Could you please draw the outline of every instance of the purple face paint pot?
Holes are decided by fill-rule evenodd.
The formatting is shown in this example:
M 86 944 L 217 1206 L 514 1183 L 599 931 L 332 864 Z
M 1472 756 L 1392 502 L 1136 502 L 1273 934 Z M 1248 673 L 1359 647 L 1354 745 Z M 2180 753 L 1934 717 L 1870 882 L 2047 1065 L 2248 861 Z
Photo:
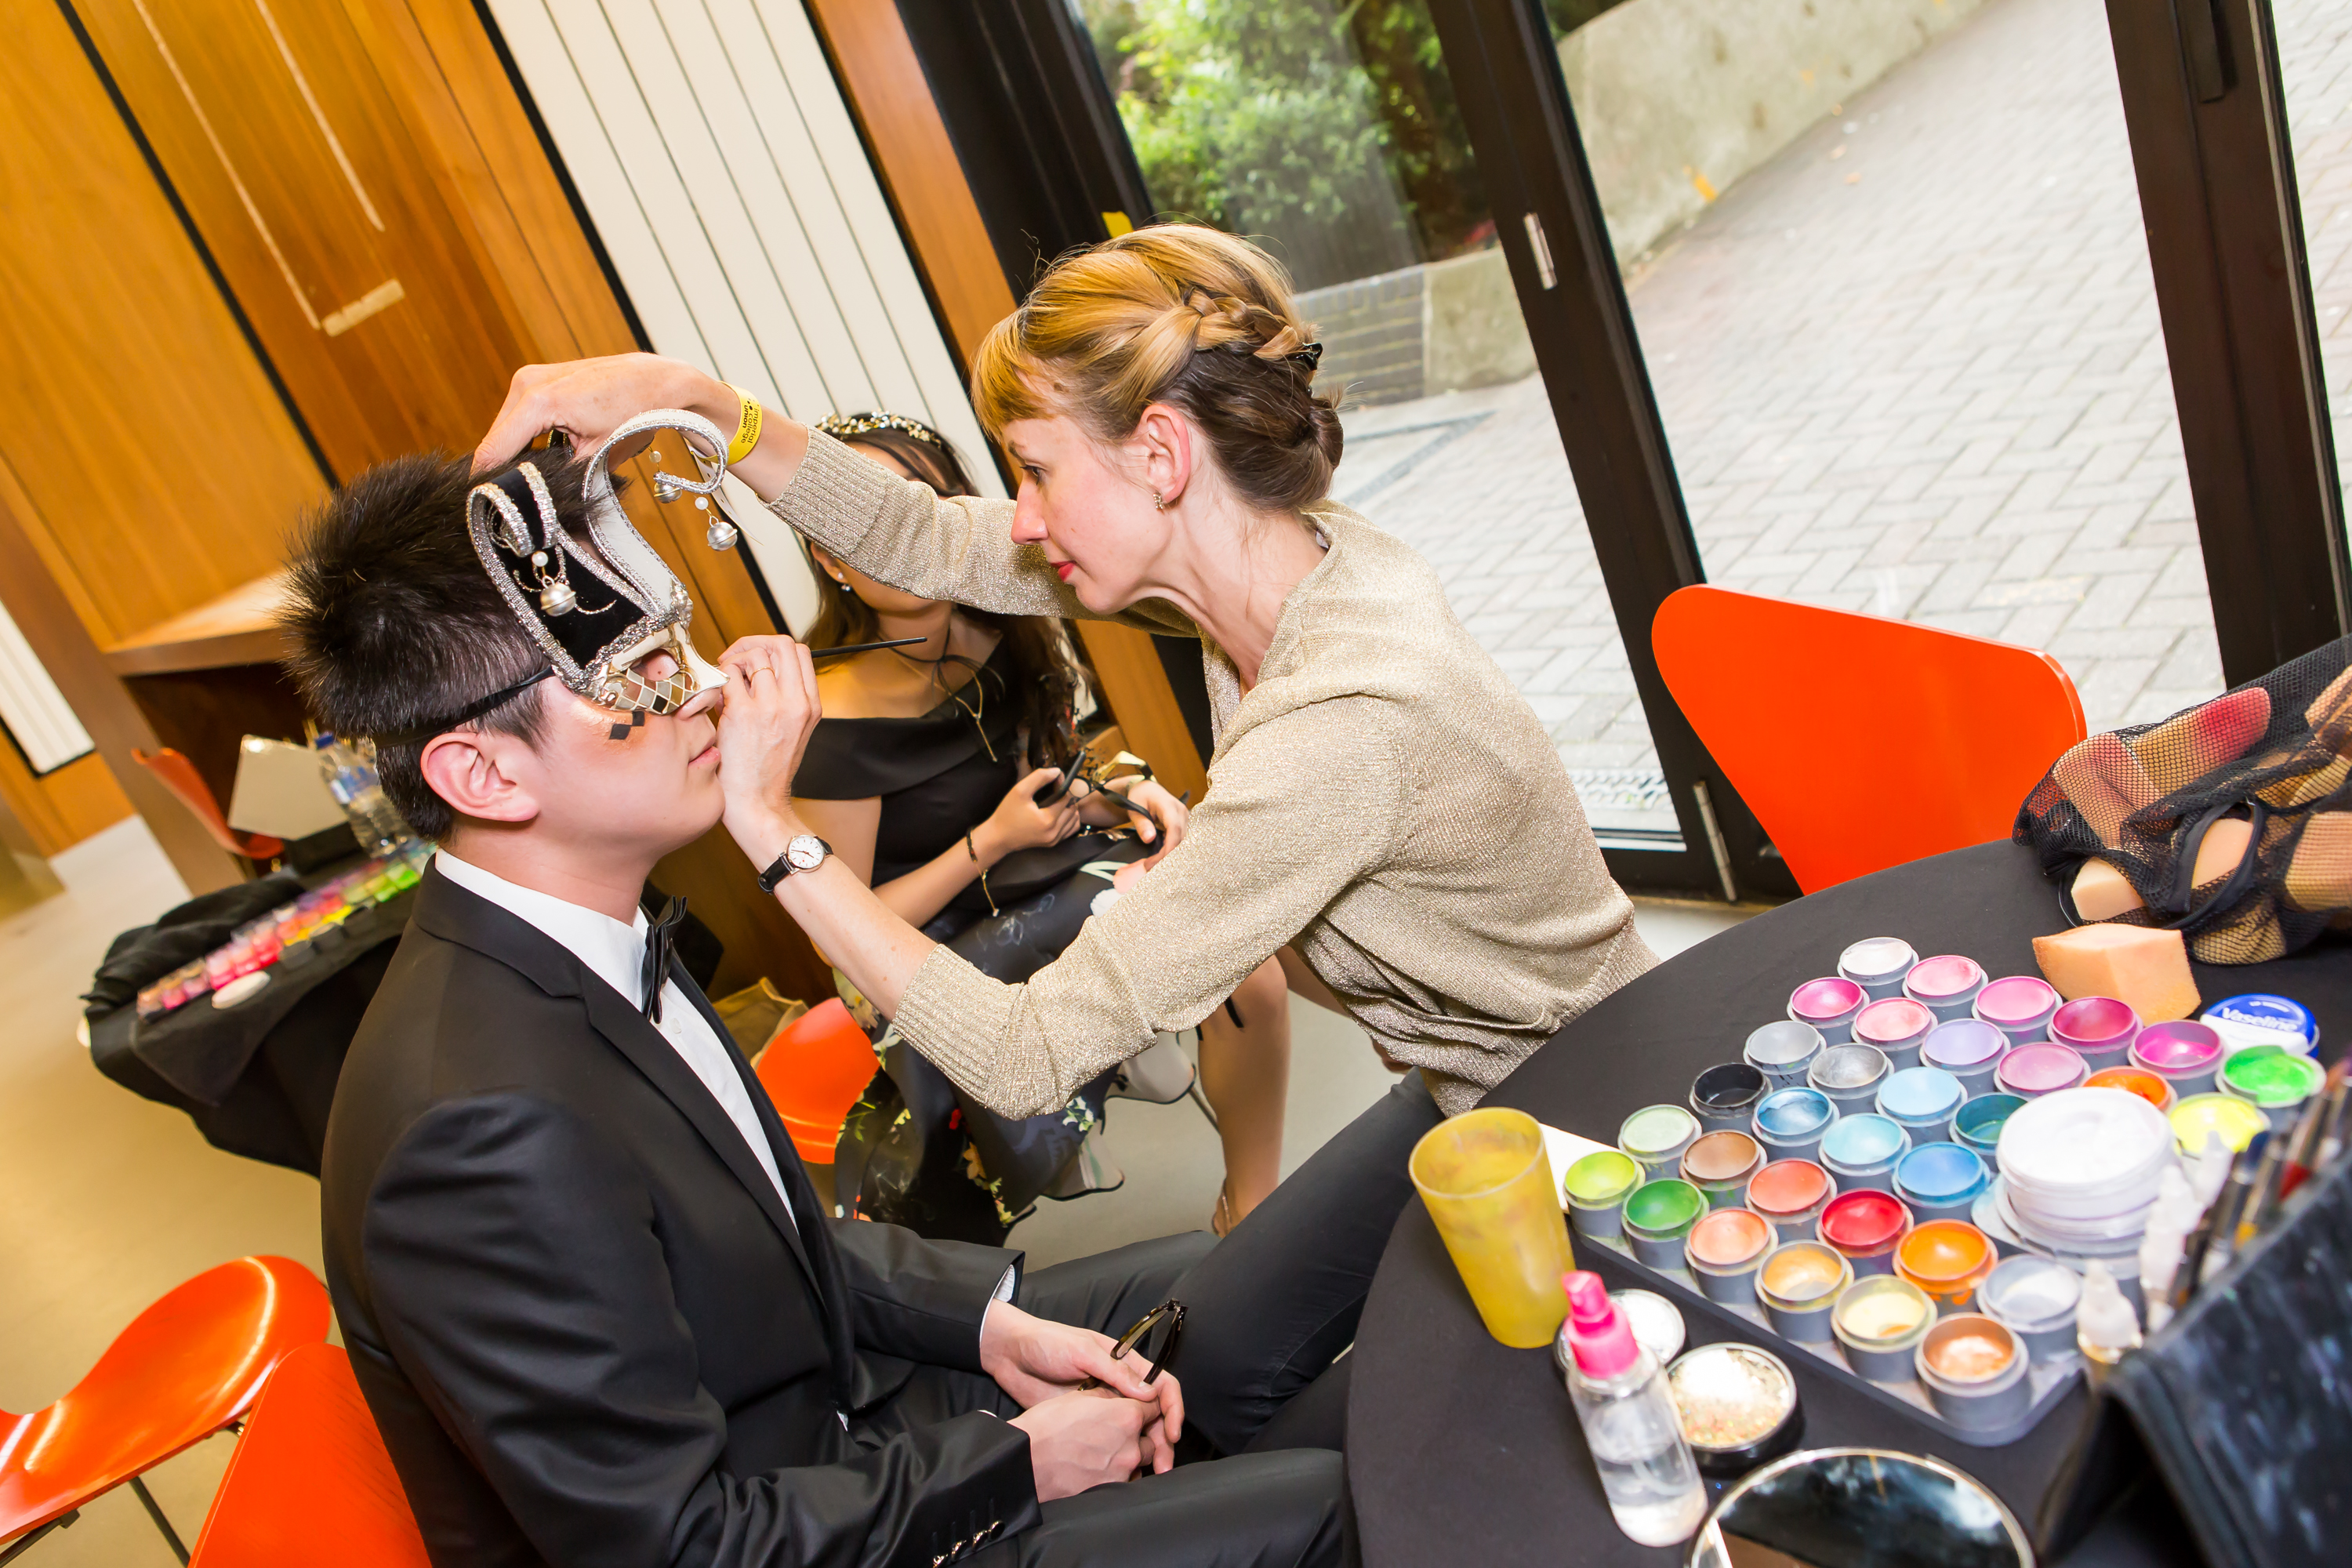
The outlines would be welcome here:
M 1969 1220 L 1977 1197 L 1990 1186 L 1990 1172 L 1982 1157 L 1972 1150 L 1948 1142 L 1926 1143 L 1913 1148 L 1895 1165 L 1892 1190 L 1921 1224 L 1939 1220 Z
M 1821 1033 L 1809 1024 L 1785 1018 L 1764 1026 L 1750 1033 L 1743 1050 L 1743 1061 L 1763 1072 L 1771 1089 L 1803 1084 L 1810 1063 L 1824 1046 Z
M 2125 1064 L 2131 1046 L 2142 1026 L 2137 1013 L 2126 1004 L 2113 998 L 2088 996 L 2064 1003 L 2052 1018 L 2049 1037 L 2053 1042 L 2074 1048 L 2095 1071 Z
M 1974 1000 L 1988 980 L 1984 970 L 1972 959 L 1959 955 L 1940 955 L 1922 960 L 1906 977 L 1901 994 L 1928 1007 L 1941 1022 L 1968 1018 Z
M 1990 981 L 1972 1002 L 1971 1015 L 2001 1029 L 2016 1046 L 2047 1039 L 2047 1028 L 2061 1002 L 2056 991 L 2038 976 L 2018 975 Z
M 1937 1022 L 1934 1014 L 1922 1005 L 1906 997 L 1897 996 L 1869 1003 L 1856 1018 L 1853 1026 L 1853 1042 L 1874 1047 L 1886 1056 L 1894 1068 L 1917 1067 L 1921 1045 Z
M 1796 1086 L 1772 1090 L 1759 1102 L 1749 1130 L 1772 1161 L 1790 1160 L 1811 1161 L 1816 1157 L 1823 1131 L 1838 1119 L 1838 1107 L 1827 1096 L 1809 1087 Z
M 2217 1070 L 2224 1052 L 2221 1036 L 2211 1026 L 2187 1020 L 2147 1025 L 2140 1031 L 2129 1049 L 2129 1063 L 2161 1077 L 2171 1085 L 2179 1100 L 2213 1090 Z
M 1872 1112 L 1842 1118 L 1823 1134 L 1819 1162 L 1837 1183 L 1841 1194 L 1866 1189 L 1892 1194 L 1895 1164 L 1912 1146 L 1909 1135 L 1893 1121 Z
M 1727 1063 L 1706 1069 L 1695 1079 L 1689 1096 L 1689 1109 L 1706 1131 L 1745 1131 L 1759 1102 L 1773 1085 L 1762 1070 L 1747 1063 Z
M 1994 1026 L 1971 1018 L 1960 1018 L 1938 1025 L 1921 1046 L 1921 1064 L 1947 1070 L 1961 1082 L 1965 1096 L 1972 1098 L 1993 1091 L 1995 1073 L 2000 1060 L 2011 1045 L 2008 1037 Z
M 1881 1085 L 1874 1100 L 1874 1110 L 1901 1125 L 1916 1144 L 1940 1142 L 1948 1137 L 1951 1118 L 1966 1099 L 1959 1079 L 1940 1068 L 1924 1066 L 1900 1069 L 1891 1074 Z
M 1917 963 L 1917 955 L 1910 944 L 1895 937 L 1875 937 L 1856 942 L 1844 950 L 1838 965 L 1838 975 L 1863 987 L 1873 1000 L 1899 996 L 1905 979 Z
M 1996 1073 L 1996 1086 L 2003 1092 L 2030 1100 L 2058 1091 L 2080 1087 L 2089 1076 L 2089 1067 L 2079 1055 L 2067 1047 L 2043 1042 L 2015 1047 L 2003 1058 Z
M 2010 1117 L 2028 1102 L 2023 1097 L 2006 1093 L 1990 1093 L 1969 1099 L 1955 1113 L 1952 1125 L 1952 1141 L 1982 1155 L 1990 1155 L 1996 1150 L 2000 1131 Z
M 1850 1039 L 1852 1024 L 1870 998 L 1862 986 L 1842 977 L 1827 977 L 1806 982 L 1792 992 L 1788 1004 L 1788 1016 L 1792 1020 L 1812 1026 L 1820 1033 L 1825 1045 L 1842 1044 Z
M 1808 1086 L 1829 1097 L 1837 1105 L 1842 1115 L 1868 1111 L 1879 1087 L 1892 1068 L 1884 1053 L 1867 1045 L 1850 1044 L 1828 1047 L 1813 1061 L 1808 1073 Z

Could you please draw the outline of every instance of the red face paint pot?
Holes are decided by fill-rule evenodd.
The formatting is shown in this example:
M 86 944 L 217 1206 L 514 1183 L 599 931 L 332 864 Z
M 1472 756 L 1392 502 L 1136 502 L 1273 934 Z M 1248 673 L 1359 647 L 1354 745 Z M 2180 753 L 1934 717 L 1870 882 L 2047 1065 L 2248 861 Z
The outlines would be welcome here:
M 2115 998 L 2088 996 L 2063 1003 L 2052 1018 L 2049 1039 L 2075 1050 L 2094 1071 L 2124 1064 L 2142 1025 L 2137 1014 L 2126 1004 Z
M 1912 1224 L 1907 1207 L 1890 1194 L 1866 1189 L 1839 1194 L 1825 1206 L 1818 1221 L 1819 1237 L 1847 1259 L 1858 1277 L 1892 1274 L 1895 1249 Z
M 1819 1216 L 1837 1192 L 1827 1173 L 1816 1163 L 1805 1160 L 1779 1160 L 1764 1165 L 1748 1183 L 1745 1205 L 1771 1223 L 1782 1242 L 1814 1239 Z

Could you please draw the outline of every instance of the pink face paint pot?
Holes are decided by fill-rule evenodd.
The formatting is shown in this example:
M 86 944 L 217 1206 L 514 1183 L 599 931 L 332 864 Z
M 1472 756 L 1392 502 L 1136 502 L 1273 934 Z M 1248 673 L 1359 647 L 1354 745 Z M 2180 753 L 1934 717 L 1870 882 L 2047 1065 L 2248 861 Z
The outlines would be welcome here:
M 2171 1086 L 2178 1100 L 2184 1100 L 2213 1090 L 2218 1066 L 2225 1053 L 2221 1035 L 2210 1026 L 2191 1021 L 2175 1021 L 2147 1025 L 2139 1031 L 2129 1050 L 2129 1064 L 2161 1077 Z
M 1701 1290 L 1709 1300 L 1729 1306 L 1752 1306 L 1756 1301 L 1755 1284 L 1759 1264 L 1777 1241 L 1772 1227 L 1759 1215 L 1741 1208 L 1723 1208 L 1706 1215 L 1693 1226 L 1685 1243 L 1685 1263 Z
M 1843 952 L 1838 966 L 1838 975 L 1863 987 L 1873 1000 L 1900 995 L 1905 979 L 1917 963 L 1916 952 L 1902 938 L 1874 937 L 1853 942 Z
M 1838 1297 L 1854 1279 L 1850 1265 L 1836 1250 L 1811 1239 L 1787 1242 L 1766 1256 L 1758 1272 L 1756 1296 L 1769 1323 L 1783 1336 L 1802 1343 L 1822 1344 L 1832 1342 L 1830 1314 Z
M 1872 1046 L 1886 1056 L 1895 1069 L 1919 1066 L 1921 1046 L 1937 1021 L 1934 1014 L 1921 1004 L 1906 997 L 1896 996 L 1869 1003 L 1857 1016 L 1853 1026 L 1853 1042 Z
M 1829 1099 L 1843 1116 L 1869 1111 L 1878 1089 L 1893 1069 L 1885 1054 L 1874 1047 L 1858 1043 L 1827 1047 L 1813 1061 L 1808 1072 L 1808 1086 Z
M 2044 1042 L 2015 1047 L 2003 1058 L 1996 1073 L 1996 1087 L 2002 1092 L 2030 1100 L 2061 1090 L 2080 1087 L 2088 1077 L 2089 1068 L 2083 1058 L 2069 1047 Z
M 2027 1375 L 2029 1357 L 2014 1333 L 1994 1319 L 1979 1313 L 1964 1312 L 1943 1318 L 1921 1339 L 1916 1352 L 1916 1373 L 1938 1415 L 1953 1426 L 1973 1432 L 1997 1431 L 2022 1420 L 2032 1410 L 2032 1390 Z
M 2177 1101 L 2177 1097 L 2167 1080 L 2135 1066 L 2112 1067 L 2093 1072 L 2083 1087 L 2115 1089 L 2137 1095 L 2162 1111 L 2169 1112 Z
M 1814 1239 L 1819 1216 L 1838 1191 L 1823 1167 L 1810 1160 L 1776 1160 L 1763 1166 L 1748 1183 L 1746 1206 L 1772 1223 L 1782 1242 Z
M 1763 1072 L 1771 1089 L 1802 1085 L 1811 1060 L 1824 1047 L 1821 1032 L 1809 1024 L 1793 1019 L 1782 1019 L 1764 1026 L 1749 1034 L 1743 1049 L 1743 1061 Z
M 2057 992 L 2037 976 L 2017 975 L 1990 981 L 1972 1002 L 1971 1016 L 2001 1029 L 2015 1045 L 2025 1045 L 2046 1039 L 2048 1027 L 2061 1003 Z
M 1857 1277 L 1893 1273 L 1893 1253 L 1902 1236 L 1910 1228 L 1911 1217 L 1906 1207 L 1890 1194 L 1873 1190 L 1843 1192 L 1825 1207 L 1819 1221 L 1820 1238 L 1850 1262 Z
M 2131 1046 L 2142 1026 L 2137 1015 L 2127 1004 L 2114 998 L 2085 996 L 2063 1004 L 2052 1019 L 2049 1040 L 2071 1047 L 2083 1057 L 2093 1071 L 2125 1064 Z
M 1853 1022 L 1871 998 L 1861 985 L 1842 977 L 1828 977 L 1804 982 L 1790 994 L 1787 1014 L 1791 1020 L 1811 1026 L 1821 1036 L 1826 1045 L 1839 1045 L 1850 1040 Z
M 1921 1065 L 1941 1068 L 1960 1080 L 1965 1097 L 1973 1098 L 1993 1091 L 1995 1075 L 2000 1060 L 2011 1046 L 2009 1037 L 1994 1026 L 1975 1019 L 1963 1017 L 1940 1024 L 1930 1033 L 1921 1048 Z
M 1925 1005 L 1942 1022 L 1969 1018 L 1975 996 L 1981 991 L 1988 978 L 1982 967 L 1972 959 L 1960 955 L 1942 955 L 1923 959 L 1906 977 L 1901 994 Z
M 1738 1205 L 1748 1182 L 1767 1163 L 1762 1146 L 1747 1132 L 1727 1130 L 1706 1133 L 1692 1143 L 1680 1159 L 1680 1176 L 1705 1194 L 1711 1208 L 1728 1208 Z
M 1888 1274 L 1857 1279 L 1838 1296 L 1832 1313 L 1833 1337 L 1852 1371 L 1864 1378 L 1877 1383 L 1905 1384 L 1915 1379 L 1915 1351 L 1937 1321 L 1936 1305 L 1916 1286 Z

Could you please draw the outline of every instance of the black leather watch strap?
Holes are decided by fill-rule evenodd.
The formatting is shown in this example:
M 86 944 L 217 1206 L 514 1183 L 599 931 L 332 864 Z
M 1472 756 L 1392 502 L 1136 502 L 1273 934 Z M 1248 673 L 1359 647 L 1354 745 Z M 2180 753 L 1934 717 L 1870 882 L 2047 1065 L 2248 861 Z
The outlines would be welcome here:
M 756 876 L 758 885 L 762 894 L 772 894 L 777 886 L 793 871 L 786 853 L 780 853 L 777 858 Z

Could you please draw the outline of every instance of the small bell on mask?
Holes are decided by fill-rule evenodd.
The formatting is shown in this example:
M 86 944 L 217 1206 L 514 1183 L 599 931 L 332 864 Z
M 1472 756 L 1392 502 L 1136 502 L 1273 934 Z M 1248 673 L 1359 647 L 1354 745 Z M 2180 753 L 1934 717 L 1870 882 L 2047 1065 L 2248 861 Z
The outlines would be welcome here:
M 723 507 L 713 508 L 709 497 L 697 497 L 697 507 L 709 512 L 706 538 L 707 544 L 712 551 L 723 551 L 732 548 L 740 539 L 740 529 L 727 517 Z
M 550 575 L 546 570 L 548 556 L 545 551 L 533 552 L 531 564 L 539 574 L 541 585 L 540 606 L 542 613 L 551 617 L 559 617 L 577 608 L 578 597 L 559 567 L 557 574 Z

